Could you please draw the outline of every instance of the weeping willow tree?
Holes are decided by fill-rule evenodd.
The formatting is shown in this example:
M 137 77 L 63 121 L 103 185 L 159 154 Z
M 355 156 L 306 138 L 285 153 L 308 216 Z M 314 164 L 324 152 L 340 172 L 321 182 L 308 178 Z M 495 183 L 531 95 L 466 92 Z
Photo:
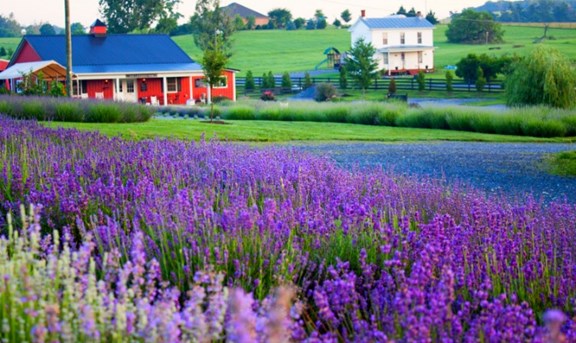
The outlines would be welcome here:
M 576 75 L 568 59 L 558 51 L 553 49 L 542 47 L 538 47 L 527 57 L 515 63 L 512 68 L 514 70 L 511 75 L 507 77 L 506 85 L 507 105 L 512 106 L 535 105 L 546 105 L 557 108 L 573 108 L 576 103 Z

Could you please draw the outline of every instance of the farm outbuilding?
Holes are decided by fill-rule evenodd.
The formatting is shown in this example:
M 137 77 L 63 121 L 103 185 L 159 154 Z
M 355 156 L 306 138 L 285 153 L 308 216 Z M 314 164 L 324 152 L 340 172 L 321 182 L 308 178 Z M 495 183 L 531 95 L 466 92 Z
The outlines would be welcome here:
M 174 104 L 188 104 L 209 99 L 210 90 L 203 81 L 204 77 L 201 65 L 191 59 L 169 36 L 160 34 L 107 34 L 105 25 L 99 20 L 92 25 L 90 34 L 72 36 L 72 50 L 73 96 L 81 98 L 96 98 L 161 105 Z M 13 89 L 21 76 L 13 74 L 16 70 L 28 72 L 35 72 L 25 64 L 51 61 L 60 66 L 66 66 L 65 35 L 28 35 L 24 36 L 6 70 L 0 74 L 0 79 L 9 79 Z M 225 97 L 235 101 L 235 69 L 226 69 L 222 76 L 221 83 L 213 89 L 212 97 Z M 65 81 L 65 73 L 53 77 Z

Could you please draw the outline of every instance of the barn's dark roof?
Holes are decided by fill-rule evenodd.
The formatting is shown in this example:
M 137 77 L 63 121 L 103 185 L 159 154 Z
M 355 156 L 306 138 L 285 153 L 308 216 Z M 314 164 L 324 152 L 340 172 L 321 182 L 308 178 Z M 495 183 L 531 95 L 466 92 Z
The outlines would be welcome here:
M 72 37 L 72 57 L 73 69 L 74 73 L 113 72 L 165 71 L 178 70 L 201 70 L 201 66 L 196 63 L 168 36 L 159 34 L 155 35 L 110 34 L 104 37 L 95 37 L 91 35 L 77 35 Z M 24 38 L 38 54 L 42 60 L 54 60 L 61 64 L 66 66 L 65 41 L 65 35 L 59 35 L 44 36 L 38 35 L 29 35 Z
M 267 18 L 267 16 L 246 7 L 240 4 L 236 3 L 232 3 L 227 6 L 223 7 L 222 10 L 230 16 L 234 18 L 237 14 L 238 15 L 243 18 L 247 18 L 251 16 L 255 18 Z

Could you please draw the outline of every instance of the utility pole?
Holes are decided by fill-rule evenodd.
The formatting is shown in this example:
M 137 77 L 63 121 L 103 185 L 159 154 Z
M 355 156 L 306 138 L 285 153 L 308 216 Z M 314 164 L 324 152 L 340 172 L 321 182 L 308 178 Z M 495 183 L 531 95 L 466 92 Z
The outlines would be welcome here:
M 68 97 L 72 97 L 72 43 L 71 32 L 70 15 L 70 11 L 69 0 L 64 0 L 65 6 L 65 23 L 66 45 L 66 93 Z

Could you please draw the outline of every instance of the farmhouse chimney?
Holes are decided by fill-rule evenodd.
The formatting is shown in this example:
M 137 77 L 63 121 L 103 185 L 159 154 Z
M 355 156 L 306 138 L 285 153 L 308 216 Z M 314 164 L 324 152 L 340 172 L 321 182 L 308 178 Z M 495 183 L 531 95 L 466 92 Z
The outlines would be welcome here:
M 366 11 L 367 10 L 363 9 L 361 11 L 361 16 L 363 19 L 366 15 Z
M 90 34 L 94 36 L 95 37 L 106 37 L 107 31 L 107 25 L 98 19 L 96 19 L 96 20 L 90 27 Z
M 419 18 L 423 18 L 423 16 L 422 12 L 418 11 L 416 14 L 417 17 Z

